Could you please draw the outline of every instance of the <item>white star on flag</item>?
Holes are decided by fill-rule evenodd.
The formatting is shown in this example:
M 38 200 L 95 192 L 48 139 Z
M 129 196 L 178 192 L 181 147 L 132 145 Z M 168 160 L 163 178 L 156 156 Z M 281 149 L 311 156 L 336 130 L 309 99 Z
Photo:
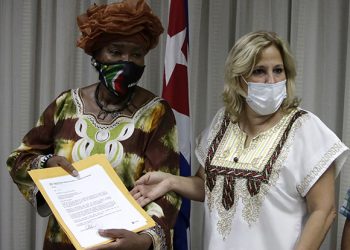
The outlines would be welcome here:
M 187 65 L 187 61 L 186 58 L 181 49 L 182 49 L 186 36 L 186 27 L 185 29 L 175 35 L 171 37 L 167 35 L 166 47 L 165 58 L 165 80 L 166 80 L 165 84 L 167 85 L 177 63 L 178 64 Z
M 166 44 L 165 55 L 165 61 L 163 77 L 163 84 L 162 97 L 171 105 L 176 121 L 178 135 L 180 176 L 191 176 L 191 131 L 189 101 L 188 61 L 187 63 L 189 46 L 188 21 L 188 5 L 187 0 L 169 0 L 169 13 Z M 190 249 L 190 237 L 189 233 L 190 215 L 190 200 L 183 198 L 180 210 L 174 227 L 173 246 L 174 250 L 186 250 Z

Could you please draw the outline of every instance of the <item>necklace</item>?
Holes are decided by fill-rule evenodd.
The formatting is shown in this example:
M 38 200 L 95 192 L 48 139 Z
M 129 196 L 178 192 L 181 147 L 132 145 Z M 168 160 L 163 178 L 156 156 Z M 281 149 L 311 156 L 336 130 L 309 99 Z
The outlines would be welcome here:
M 131 94 L 128 95 L 126 99 L 122 101 L 121 107 L 120 107 L 116 109 L 108 109 L 104 107 L 104 106 L 99 99 L 99 92 L 100 84 L 97 85 L 95 92 L 95 99 L 96 103 L 99 107 L 100 108 L 100 112 L 98 113 L 97 118 L 103 120 L 110 114 L 112 117 L 113 118 L 117 117 L 120 113 L 128 104 L 131 98 Z

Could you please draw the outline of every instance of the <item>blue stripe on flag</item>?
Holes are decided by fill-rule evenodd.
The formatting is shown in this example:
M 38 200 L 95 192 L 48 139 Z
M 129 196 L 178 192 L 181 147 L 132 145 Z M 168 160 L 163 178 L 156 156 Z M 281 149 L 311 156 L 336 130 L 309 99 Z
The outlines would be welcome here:
M 187 228 L 189 228 L 190 220 L 190 209 L 191 205 L 190 200 L 186 199 L 187 198 L 182 198 L 182 202 L 180 210 L 177 219 L 174 229 L 174 240 L 173 244 L 174 250 L 186 250 L 188 249 Z M 182 154 L 180 152 L 180 175 L 183 176 L 190 176 L 191 174 L 191 170 L 190 166 Z

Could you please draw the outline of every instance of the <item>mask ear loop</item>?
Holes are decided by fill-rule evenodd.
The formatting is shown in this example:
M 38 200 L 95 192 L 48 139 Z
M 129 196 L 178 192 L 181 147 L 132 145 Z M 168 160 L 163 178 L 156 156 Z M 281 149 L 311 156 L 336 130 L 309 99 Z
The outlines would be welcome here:
M 244 75 L 240 75 L 240 76 L 247 85 L 248 85 L 248 83 L 244 77 L 242 76 Z

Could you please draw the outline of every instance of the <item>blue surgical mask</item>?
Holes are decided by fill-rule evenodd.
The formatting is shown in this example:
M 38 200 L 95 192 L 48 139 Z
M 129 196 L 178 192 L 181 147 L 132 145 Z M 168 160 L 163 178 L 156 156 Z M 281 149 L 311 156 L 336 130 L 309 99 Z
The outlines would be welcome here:
M 128 61 L 118 61 L 114 63 L 110 63 L 106 64 L 101 63 L 92 58 L 91 61 L 92 65 L 96 68 L 99 73 L 99 78 L 102 83 L 107 87 L 107 89 L 117 96 L 125 96 L 131 93 L 134 89 L 142 75 L 144 71 L 144 66 L 140 66 L 132 62 Z

